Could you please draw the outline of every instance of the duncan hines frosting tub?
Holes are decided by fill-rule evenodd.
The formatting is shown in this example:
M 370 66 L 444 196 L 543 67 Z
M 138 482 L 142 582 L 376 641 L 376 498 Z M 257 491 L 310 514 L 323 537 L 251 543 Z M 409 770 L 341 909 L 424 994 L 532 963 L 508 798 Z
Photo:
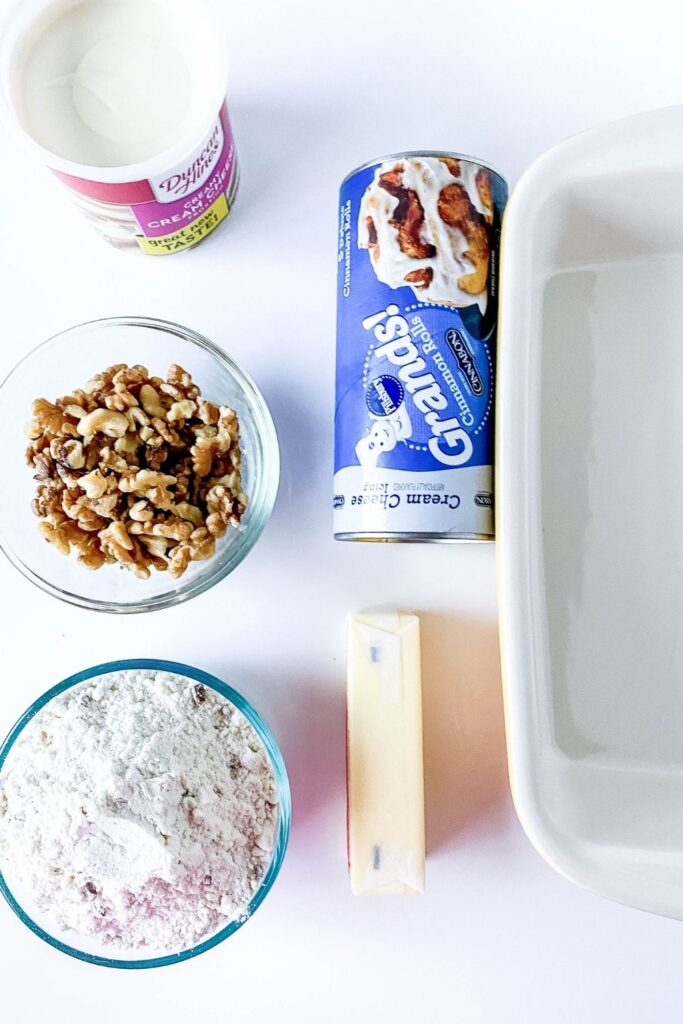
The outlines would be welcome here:
M 680 289 L 683 267 L 683 106 L 636 116 L 575 137 L 545 154 L 526 171 L 511 197 L 504 226 L 498 398 L 497 528 L 502 654 L 511 778 L 517 811 L 535 847 L 564 875 L 596 892 L 644 909 L 683 919 L 683 545 L 681 525 L 683 502 L 683 357 Z
M 6 114 L 15 131 L 61 182 L 93 227 L 114 246 L 138 248 L 146 254 L 167 255 L 191 248 L 208 236 L 228 216 L 238 186 L 238 171 L 232 133 L 225 100 L 227 61 L 220 27 L 200 0 L 43 0 L 23 0 L 15 5 L 2 24 L 1 63 Z

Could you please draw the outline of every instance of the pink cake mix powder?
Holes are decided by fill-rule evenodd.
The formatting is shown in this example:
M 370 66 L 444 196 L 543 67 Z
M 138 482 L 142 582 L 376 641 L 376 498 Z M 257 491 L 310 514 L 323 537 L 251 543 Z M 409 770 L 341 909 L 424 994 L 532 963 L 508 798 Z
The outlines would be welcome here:
M 145 947 L 161 952 L 181 951 L 244 914 L 272 858 L 277 822 L 277 791 L 271 764 L 259 736 L 241 713 L 214 690 L 172 673 L 129 669 L 77 685 L 49 702 L 26 727 L 11 750 L 0 775 L 0 859 L 31 892 L 36 903 L 63 930 L 95 937 L 120 949 Z

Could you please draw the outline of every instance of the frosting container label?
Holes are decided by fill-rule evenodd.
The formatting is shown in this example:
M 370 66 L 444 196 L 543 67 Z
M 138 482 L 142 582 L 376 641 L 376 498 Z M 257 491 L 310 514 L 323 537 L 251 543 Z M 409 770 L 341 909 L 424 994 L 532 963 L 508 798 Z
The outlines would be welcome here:
M 500 221 L 507 194 L 505 183 L 495 172 L 472 161 L 449 155 L 412 154 L 391 158 L 353 173 L 341 187 L 338 232 L 338 297 L 334 515 L 336 536 L 493 537 L 493 459 L 495 339 Z
M 236 191 L 238 174 L 234 143 L 226 106 L 223 105 L 218 117 L 201 143 L 182 163 L 150 179 L 127 183 L 105 183 L 79 178 L 57 171 L 53 172 L 79 197 L 83 210 L 97 226 L 97 219 L 111 214 L 112 208 L 119 208 L 131 224 L 130 234 L 145 253 L 160 255 L 181 251 L 195 245 L 209 234 L 227 217 Z

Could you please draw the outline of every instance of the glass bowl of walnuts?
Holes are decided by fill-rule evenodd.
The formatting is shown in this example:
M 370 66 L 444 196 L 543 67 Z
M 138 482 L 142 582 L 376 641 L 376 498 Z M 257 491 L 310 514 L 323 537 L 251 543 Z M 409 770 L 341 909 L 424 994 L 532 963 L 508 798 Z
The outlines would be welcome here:
M 273 422 L 262 396 L 250 378 L 216 344 L 186 328 L 156 319 L 132 317 L 103 319 L 79 325 L 50 338 L 21 361 L 0 387 L 0 400 L 7 428 L 0 444 L 0 473 L 14 488 L 0 515 L 0 546 L 13 564 L 30 580 L 54 596 L 81 607 L 110 612 L 140 612 L 166 607 L 202 593 L 231 572 L 246 556 L 262 532 L 273 507 L 279 479 L 279 450 Z

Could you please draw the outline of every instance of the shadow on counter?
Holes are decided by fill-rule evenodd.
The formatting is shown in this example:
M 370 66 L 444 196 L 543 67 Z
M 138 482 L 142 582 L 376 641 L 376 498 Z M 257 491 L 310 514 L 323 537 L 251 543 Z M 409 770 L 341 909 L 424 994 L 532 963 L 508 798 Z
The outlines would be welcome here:
M 335 687 L 318 684 L 302 687 L 305 699 L 291 705 L 290 711 L 279 715 L 283 728 L 283 735 L 296 738 L 283 746 L 292 791 L 294 820 L 297 832 L 296 840 L 316 841 L 307 836 L 305 827 L 331 805 L 338 807 L 343 816 L 346 784 L 345 705 L 343 686 Z
M 421 612 L 420 616 L 422 661 L 426 836 L 427 854 L 433 854 L 442 848 L 456 844 L 470 833 L 490 830 L 508 813 L 510 802 L 507 769 L 497 623 L 471 620 L 459 616 Z

